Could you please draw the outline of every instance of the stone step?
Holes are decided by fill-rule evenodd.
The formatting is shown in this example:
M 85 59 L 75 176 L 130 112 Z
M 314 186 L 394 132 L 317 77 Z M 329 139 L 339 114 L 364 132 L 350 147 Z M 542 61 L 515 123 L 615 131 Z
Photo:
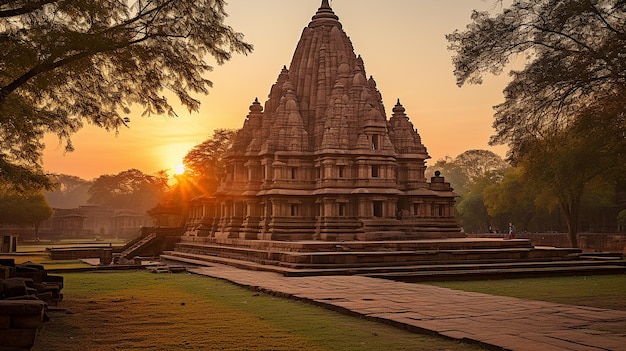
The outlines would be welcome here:
M 335 244 L 333 248 L 339 251 L 311 252 L 275 251 L 272 247 L 249 248 L 202 244 L 202 245 L 179 243 L 176 247 L 176 252 L 220 257 L 229 259 L 246 260 L 263 264 L 270 264 L 288 266 L 294 268 L 328 268 L 328 265 L 350 267 L 392 265 L 406 265 L 422 263 L 436 264 L 440 262 L 489 262 L 495 260 L 501 261 L 526 259 L 531 260 L 560 260 L 579 251 L 567 249 L 537 249 L 530 247 L 493 248 L 457 250 L 409 250 L 395 251 L 391 249 L 376 251 L 354 251 L 348 246 L 341 244 Z
M 289 276 L 332 275 L 350 275 L 357 274 L 397 280 L 417 281 L 427 279 L 431 280 L 441 278 L 448 279 L 459 276 L 466 277 L 491 276 L 491 277 L 523 274 L 532 275 L 558 275 L 578 273 L 626 273 L 626 261 L 620 260 L 607 261 L 585 260 L 537 261 L 531 262 L 526 260 L 514 262 L 469 263 L 425 264 L 407 264 L 400 266 L 389 265 L 371 266 L 328 265 L 324 267 L 295 267 L 282 262 L 274 263 L 263 262 L 177 252 L 166 252 L 160 257 L 167 261 L 183 262 L 194 265 L 210 265 L 214 263 L 226 264 L 240 268 L 252 270 L 270 271 Z
M 378 273 L 368 273 L 363 275 L 370 277 L 388 279 L 396 281 L 411 282 L 454 280 L 478 280 L 499 279 L 518 278 L 541 277 L 573 275 L 626 274 L 626 266 L 619 264 L 612 265 L 601 262 L 595 262 L 595 264 L 588 265 L 556 266 L 536 266 L 500 268 L 456 269 L 408 272 Z
M 352 251 L 394 251 L 461 249 L 509 248 L 514 247 L 533 248 L 533 246 L 528 239 L 505 240 L 499 239 L 485 239 L 481 238 L 469 239 L 465 238 L 443 239 L 409 240 L 363 241 L 321 241 L 317 240 L 299 241 L 286 241 L 252 240 L 232 238 L 222 239 L 198 237 L 183 237 L 178 245 L 195 245 L 211 247 L 224 247 L 247 248 L 264 250 L 281 251 L 314 252 L 344 251 L 348 249 Z M 581 252 L 576 248 L 575 251 Z

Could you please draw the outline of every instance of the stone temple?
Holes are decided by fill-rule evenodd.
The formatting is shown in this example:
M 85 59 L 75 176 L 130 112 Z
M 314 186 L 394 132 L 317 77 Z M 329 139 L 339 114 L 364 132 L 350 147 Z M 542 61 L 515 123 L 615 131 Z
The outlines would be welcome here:
M 547 270 L 574 272 L 597 270 L 597 262 L 590 263 L 578 250 L 533 246 L 528 239 L 476 238 L 465 237 L 455 220 L 453 210 L 455 195 L 450 186 L 438 172 L 429 181 L 425 177 L 427 150 L 399 100 L 388 118 L 374 78 L 368 78 L 363 59 L 355 54 L 351 42 L 327 0 L 323 0 L 298 42 L 291 64 L 280 72 L 264 105 L 254 101 L 230 152 L 226 155 L 227 165 L 216 193 L 193 199 L 183 236 L 174 238 L 173 250 L 160 253 L 161 261 L 197 265 L 225 264 L 247 269 L 271 271 L 290 276 L 315 275 L 360 274 L 395 279 L 417 280 L 476 274 L 501 275 L 503 270 L 513 270 L 520 274 L 544 274 Z M 119 257 L 127 259 L 146 254 L 145 248 L 161 243 L 168 233 L 162 228 L 129 242 Z
M 324 0 L 308 25 L 303 31 L 289 67 L 283 67 L 264 105 L 255 100 L 227 158 L 228 165 L 218 191 L 212 196 L 196 199 L 188 226 L 186 235 L 221 239 L 232 238 L 255 240 L 286 241 L 319 240 L 323 241 L 386 240 L 463 237 L 455 220 L 453 210 L 455 195 L 452 188 L 438 174 L 429 181 L 425 177 L 427 150 L 399 100 L 393 108 L 391 117 L 387 119 L 382 97 L 373 78 L 367 75 L 363 59 L 355 54 L 352 44 L 328 2 Z

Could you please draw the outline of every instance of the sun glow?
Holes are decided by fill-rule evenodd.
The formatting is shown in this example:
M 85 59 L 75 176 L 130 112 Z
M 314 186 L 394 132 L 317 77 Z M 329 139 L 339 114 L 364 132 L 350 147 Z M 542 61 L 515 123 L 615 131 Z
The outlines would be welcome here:
M 180 175 L 184 173 L 185 171 L 185 166 L 183 164 L 179 164 L 174 167 L 173 172 L 176 175 Z

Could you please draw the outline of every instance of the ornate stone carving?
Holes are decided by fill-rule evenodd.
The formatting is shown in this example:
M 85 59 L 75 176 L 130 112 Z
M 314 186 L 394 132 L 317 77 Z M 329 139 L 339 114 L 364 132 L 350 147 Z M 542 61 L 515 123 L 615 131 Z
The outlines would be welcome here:
M 255 100 L 227 159 L 229 163 L 223 183 L 212 200 L 220 210 L 217 227 L 209 234 L 218 238 L 235 237 L 250 239 L 291 240 L 379 240 L 411 238 L 461 236 L 451 210 L 455 196 L 450 186 L 438 176 L 431 185 L 424 177 L 425 161 L 429 156 L 417 132 L 399 101 L 394 107 L 392 117 L 387 120 L 381 94 L 372 76 L 368 80 L 363 59 L 355 54 L 352 44 L 328 1 L 324 0 L 301 36 L 289 67 L 283 67 L 270 91 L 264 108 Z

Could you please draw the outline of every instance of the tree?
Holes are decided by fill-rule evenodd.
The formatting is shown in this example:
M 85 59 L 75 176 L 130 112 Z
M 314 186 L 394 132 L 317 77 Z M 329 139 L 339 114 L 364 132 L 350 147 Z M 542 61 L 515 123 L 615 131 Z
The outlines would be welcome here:
M 230 129 L 216 129 L 212 136 L 192 148 L 183 159 L 185 170 L 183 174 L 175 176 L 176 183 L 166 191 L 162 195 L 157 206 L 148 212 L 155 218 L 160 214 L 165 213 L 172 215 L 178 215 L 183 225 L 187 217 L 189 208 L 189 203 L 192 198 L 202 195 L 210 195 L 217 190 L 219 179 L 224 171 L 224 158 L 234 142 L 237 131 Z
M 469 190 L 460 198 L 455 207 L 457 214 L 465 232 L 487 232 L 489 224 L 491 226 L 492 221 L 486 208 L 483 197 L 482 190 L 486 184 L 483 182 L 472 183 L 472 185 Z
M 132 105 L 141 105 L 146 116 L 154 113 L 176 115 L 165 94 L 174 95 L 189 111 L 197 111 L 200 103 L 192 94 L 206 94 L 212 83 L 203 75 L 213 68 L 204 60 L 211 56 L 218 65 L 227 62 L 233 53 L 248 54 L 253 46 L 243 41 L 243 36 L 224 24 L 225 12 L 225 0 L 147 0 L 126 1 L 106 0 L 11 0 L 0 3 L 0 80 L 0 180 L 11 180 L 18 183 L 21 175 L 40 185 L 52 186 L 41 173 L 42 136 L 46 133 L 55 133 L 65 144 L 67 150 L 72 151 L 71 136 L 86 122 L 112 131 L 128 124 Z
M 474 181 L 478 180 L 488 175 L 495 176 L 500 171 L 509 167 L 508 163 L 499 156 L 491 151 L 479 149 L 472 149 L 462 153 L 453 159 L 449 157 L 439 160 L 432 166 L 429 166 L 429 173 L 439 169 L 446 178 L 452 185 L 456 192 L 460 195 L 468 191 Z
M 449 48 L 456 52 L 453 61 L 458 85 L 481 83 L 483 74 L 498 74 L 509 67 L 511 60 L 524 54 L 526 64 L 523 69 L 511 72 L 512 80 L 504 91 L 505 102 L 495 107 L 495 125 L 496 133 L 491 139 L 492 144 L 509 144 L 514 159 L 527 137 L 539 138 L 556 134 L 566 129 L 583 115 L 592 114 L 598 118 L 606 118 L 623 123 L 619 130 L 624 131 L 624 113 L 626 106 L 626 4 L 623 0 L 594 0 L 578 1 L 556 0 L 518 1 L 492 17 L 488 12 L 472 12 L 472 22 L 464 32 L 456 31 L 446 36 L 450 43 Z
M 35 239 L 37 237 L 39 226 L 43 221 L 52 217 L 53 211 L 47 203 L 45 198 L 41 192 L 26 192 L 13 189 L 7 190 L 0 191 L 0 223 L 19 225 L 30 225 L 34 226 Z
M 86 204 L 88 199 L 88 190 L 92 183 L 92 182 L 75 176 L 63 174 L 56 174 L 51 176 L 51 178 L 58 186 L 52 191 L 43 192 L 48 202 L 53 208 L 75 208 Z
M 32 191 L 37 191 L 42 189 L 51 190 L 55 189 L 55 184 L 39 167 L 28 166 L 12 163 L 7 160 L 6 154 L 2 152 L 2 142 L 0 139 L 0 184 L 9 184 L 14 188 L 25 192 Z M 2 132 L 1 129 L 5 127 L 0 124 L 0 136 Z M 0 116 L 0 120 L 2 120 L 2 116 Z
M 577 123 L 573 127 L 556 135 L 527 143 L 523 148 L 523 157 L 519 163 L 524 168 L 524 176 L 530 181 L 546 187 L 556 198 L 567 221 L 570 243 L 573 247 L 577 247 L 577 237 L 581 204 L 583 196 L 593 182 L 601 177 L 620 176 L 619 170 L 626 171 L 624 163 L 616 165 L 614 152 L 623 153 L 625 150 L 607 149 L 606 145 L 619 145 L 610 140 L 622 138 L 619 134 L 613 135 L 607 130 L 603 133 L 588 133 L 589 128 Z
M 187 153 L 183 160 L 187 174 L 202 193 L 209 194 L 216 190 L 219 182 L 219 176 L 223 173 L 224 163 L 224 159 L 229 149 L 232 147 L 237 131 L 232 129 L 217 129 L 210 138 L 195 146 Z
M 447 36 L 451 50 L 457 52 L 453 59 L 458 86 L 480 83 L 484 74 L 498 74 L 508 68 L 512 60 L 524 54 L 525 64 L 523 69 L 511 71 L 512 80 L 504 90 L 505 101 L 495 107 L 494 134 L 490 140 L 490 144 L 508 144 L 510 148 L 510 161 L 522 166 L 529 178 L 545 186 L 556 196 L 567 221 L 571 243 L 575 247 L 581 199 L 588 183 L 597 177 L 623 173 L 626 169 L 626 26 L 626 3 L 622 0 L 589 0 L 583 1 L 541 0 L 537 1 L 517 1 L 493 17 L 487 12 L 473 12 L 472 22 L 464 32 L 456 31 Z
M 439 160 L 433 165 L 428 167 L 425 173 L 426 178 L 432 177 L 436 171 L 440 171 L 442 176 L 450 183 L 456 194 L 461 195 L 467 191 L 467 187 L 469 183 L 469 179 L 468 176 L 463 169 L 461 169 L 460 165 L 455 162 L 456 160 L 448 156 Z
M 500 217 L 503 219 L 497 224 L 503 230 L 507 223 L 514 222 L 518 230 L 527 230 L 530 221 L 536 213 L 536 209 L 535 200 L 538 196 L 536 188 L 524 178 L 521 167 L 517 167 L 506 172 L 501 181 L 483 188 L 484 201 L 489 215 L 493 217 Z
M 492 221 L 487 211 L 483 197 L 483 190 L 487 187 L 501 181 L 503 172 L 510 166 L 501 157 L 488 150 L 467 150 L 453 159 L 448 157 L 438 161 L 430 169 L 440 170 L 453 187 L 459 198 L 455 206 L 457 217 L 467 232 L 484 232 Z
M 156 205 L 161 195 L 168 187 L 168 177 L 164 170 L 156 175 L 147 175 L 136 169 L 130 169 L 114 175 L 103 175 L 94 180 L 88 192 L 90 196 L 88 202 L 96 205 L 107 206 L 117 209 L 130 209 L 143 212 Z
M 488 175 L 495 176 L 499 170 L 500 171 L 509 167 L 508 163 L 499 156 L 493 152 L 488 150 L 475 149 L 469 150 L 462 153 L 455 158 L 455 162 L 464 172 L 470 181 L 475 181 Z

